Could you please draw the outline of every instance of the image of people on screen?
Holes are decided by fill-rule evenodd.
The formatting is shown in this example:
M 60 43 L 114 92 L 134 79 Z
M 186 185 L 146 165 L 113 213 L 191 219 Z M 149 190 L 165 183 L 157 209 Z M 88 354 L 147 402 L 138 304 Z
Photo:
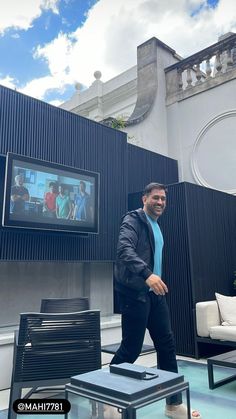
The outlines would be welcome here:
M 79 186 L 79 192 L 76 196 L 75 194 L 74 203 L 74 219 L 80 221 L 88 221 L 92 219 L 92 209 L 90 196 L 86 191 L 86 184 L 84 181 L 80 181 Z
M 72 204 L 69 196 L 64 186 L 63 185 L 59 185 L 59 194 L 56 198 L 56 217 L 59 219 L 65 219 L 69 220 L 72 214 Z
M 19 214 L 24 214 L 25 210 L 25 205 L 26 201 L 29 201 L 29 197 L 30 198 L 28 189 L 24 186 L 24 176 L 21 174 L 19 174 L 15 176 L 15 185 L 12 186 L 11 190 L 10 209 L 10 213 L 12 214 L 21 215 Z
M 44 194 L 43 212 L 43 216 L 50 218 L 56 218 L 56 199 L 58 196 L 58 190 L 57 186 L 55 182 L 50 182 L 49 185 L 49 191 Z

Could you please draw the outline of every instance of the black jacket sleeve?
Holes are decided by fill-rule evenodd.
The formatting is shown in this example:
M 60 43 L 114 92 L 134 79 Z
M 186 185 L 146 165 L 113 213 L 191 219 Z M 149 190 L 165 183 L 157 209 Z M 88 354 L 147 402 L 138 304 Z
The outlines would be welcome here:
M 126 267 L 132 274 L 136 274 L 143 277 L 145 281 L 152 273 L 146 262 L 138 255 L 136 250 L 140 237 L 140 221 L 137 219 L 128 215 L 124 219 L 121 226 L 117 249 L 117 257 Z

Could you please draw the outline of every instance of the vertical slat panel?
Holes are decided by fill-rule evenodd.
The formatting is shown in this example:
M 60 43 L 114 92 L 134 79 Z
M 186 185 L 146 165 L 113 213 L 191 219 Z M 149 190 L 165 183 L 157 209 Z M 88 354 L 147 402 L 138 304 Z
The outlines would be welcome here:
M 215 299 L 215 292 L 217 291 L 223 294 L 230 295 L 233 277 L 236 265 L 236 197 L 222 192 L 188 183 L 183 183 L 176 185 L 171 185 L 168 189 L 168 204 L 166 212 L 161 218 L 165 239 L 164 278 L 168 282 L 170 290 L 168 297 L 172 316 L 173 327 L 176 338 L 178 354 L 186 355 L 194 355 L 194 325 L 193 312 L 196 302 Z
M 194 355 L 194 334 L 192 314 L 192 295 L 191 272 L 188 232 L 186 202 L 185 183 L 175 185 L 168 186 L 167 210 L 160 219 L 161 226 L 163 231 L 164 239 L 163 278 L 168 285 L 169 291 L 167 298 L 169 303 L 173 329 L 176 342 L 177 353 L 184 355 Z
M 100 173 L 100 233 L 86 238 L 70 233 L 63 233 L 0 228 L 1 242 L 0 259 L 5 260 L 107 260 L 114 260 L 119 221 L 127 206 L 127 144 L 125 134 L 42 102 L 1 86 L 0 91 L 0 153 L 4 156 L 9 151 L 53 162 L 98 172 Z M 1 161 L 1 213 L 2 211 L 3 183 L 5 161 L 3 156 Z
M 165 184 L 178 183 L 178 172 L 177 161 L 173 159 L 158 154 L 130 144 L 128 144 L 128 189 L 129 193 L 133 193 L 137 192 L 142 191 L 147 184 L 153 181 Z
M 229 295 L 232 290 L 233 273 L 236 269 L 236 197 L 232 195 L 218 191 L 190 184 L 186 184 L 186 194 L 188 225 L 190 249 L 192 262 L 192 272 L 193 294 L 194 303 L 208 300 L 215 299 L 215 292 Z

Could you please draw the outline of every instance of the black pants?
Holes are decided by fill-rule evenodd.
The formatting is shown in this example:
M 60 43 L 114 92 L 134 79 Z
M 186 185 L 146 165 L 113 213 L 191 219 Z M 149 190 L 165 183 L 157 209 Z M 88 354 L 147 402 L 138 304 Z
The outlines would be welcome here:
M 157 362 L 158 368 L 172 372 L 178 372 L 176 357 L 175 344 L 173 334 L 171 328 L 169 311 L 165 296 L 156 295 L 153 291 L 147 293 L 146 302 L 138 301 L 119 293 L 119 301 L 122 318 L 122 339 L 121 344 L 110 364 L 119 364 L 125 362 L 134 363 L 140 354 L 144 339 L 146 329 L 148 329 L 150 335 L 153 341 L 157 354 Z M 183 402 L 181 393 L 174 396 L 170 396 L 167 400 L 167 404 L 179 404 Z

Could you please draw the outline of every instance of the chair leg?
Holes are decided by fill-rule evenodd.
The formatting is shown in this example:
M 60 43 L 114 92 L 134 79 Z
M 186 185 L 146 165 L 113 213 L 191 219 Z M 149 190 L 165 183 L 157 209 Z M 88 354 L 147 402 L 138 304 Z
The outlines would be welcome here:
M 21 398 L 21 393 L 22 387 L 20 383 L 15 383 L 11 385 L 10 394 L 9 404 L 8 415 L 8 419 L 16 419 L 17 415 L 13 409 L 13 405 L 14 401 L 20 398 Z
M 31 397 L 31 395 L 37 392 L 37 387 L 33 387 L 30 391 L 25 394 L 24 397 L 25 398 L 27 399 Z
M 91 403 L 91 407 L 92 411 L 91 418 L 94 419 L 98 418 L 97 413 L 97 405 L 98 403 L 96 401 L 92 400 L 89 402 Z

